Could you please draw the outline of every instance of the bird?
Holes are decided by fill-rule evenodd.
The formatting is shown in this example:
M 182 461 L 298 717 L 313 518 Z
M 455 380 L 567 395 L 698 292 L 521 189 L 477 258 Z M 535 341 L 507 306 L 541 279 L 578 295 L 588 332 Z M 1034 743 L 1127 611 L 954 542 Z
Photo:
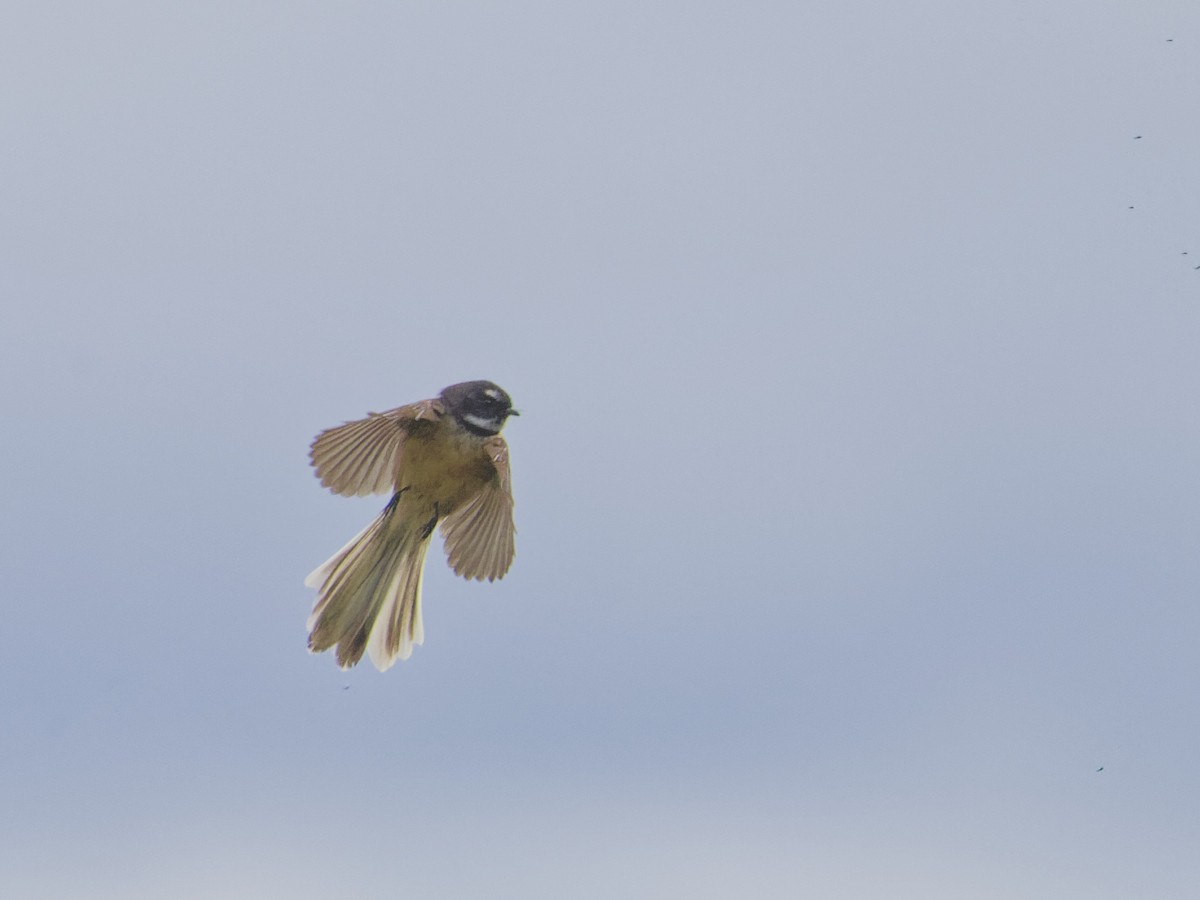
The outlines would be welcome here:
M 421 590 L 424 561 L 433 531 L 440 524 L 449 566 L 463 578 L 492 582 L 507 574 L 515 554 L 515 530 L 508 445 L 500 433 L 509 417 L 519 415 L 507 393 L 491 381 L 475 380 L 448 386 L 437 396 L 320 431 L 310 446 L 310 461 L 321 484 L 335 494 L 351 496 L 391 493 L 391 499 L 374 521 L 307 577 L 304 583 L 318 592 L 308 623 L 308 648 L 315 654 L 332 649 L 341 669 L 353 668 L 366 653 L 379 672 L 385 671 L 424 641 Z

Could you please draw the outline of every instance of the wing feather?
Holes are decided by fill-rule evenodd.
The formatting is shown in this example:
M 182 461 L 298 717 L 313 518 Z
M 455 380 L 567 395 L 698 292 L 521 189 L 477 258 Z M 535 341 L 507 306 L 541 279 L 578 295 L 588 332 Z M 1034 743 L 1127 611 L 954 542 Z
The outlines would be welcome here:
M 456 574 L 468 579 L 493 581 L 504 576 L 511 565 L 515 552 L 515 530 L 508 449 L 504 439 L 498 436 L 489 440 L 489 451 L 495 470 L 495 477 L 487 482 L 483 488 L 459 508 L 443 519 L 441 527 L 449 564 Z
M 322 484 L 336 494 L 351 496 L 388 493 L 394 489 L 394 478 L 405 437 L 414 422 L 440 416 L 443 412 L 438 400 L 427 400 L 379 413 L 370 413 L 367 417 L 322 431 L 313 442 L 310 451 L 310 460 Z

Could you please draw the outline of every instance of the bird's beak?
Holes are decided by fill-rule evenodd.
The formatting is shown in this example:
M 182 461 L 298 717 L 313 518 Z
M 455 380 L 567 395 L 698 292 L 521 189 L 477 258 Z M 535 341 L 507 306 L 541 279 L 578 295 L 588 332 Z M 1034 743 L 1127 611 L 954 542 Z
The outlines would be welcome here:
M 507 414 L 510 416 L 520 416 L 520 412 L 515 409 L 510 409 Z

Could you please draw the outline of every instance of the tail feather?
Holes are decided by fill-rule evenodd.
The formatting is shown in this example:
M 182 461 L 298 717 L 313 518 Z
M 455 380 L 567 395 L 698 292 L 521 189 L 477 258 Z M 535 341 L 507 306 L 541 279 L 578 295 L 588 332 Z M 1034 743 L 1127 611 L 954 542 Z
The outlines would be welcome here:
M 420 602 L 425 553 L 428 546 L 428 537 L 417 542 L 411 564 L 399 566 L 388 588 L 387 599 L 380 610 L 367 642 L 367 653 L 378 670 L 384 671 L 398 659 L 402 660 L 410 658 L 414 645 L 423 644 L 424 636 Z
M 424 642 L 420 603 L 423 564 L 429 539 L 429 529 L 408 527 L 399 505 L 398 493 L 377 518 L 336 554 L 307 577 L 305 584 L 318 589 L 318 597 L 308 622 L 310 651 L 319 652 L 336 647 L 336 659 L 342 669 L 358 664 L 365 650 L 378 670 L 386 670 L 398 659 L 408 659 L 414 645 Z

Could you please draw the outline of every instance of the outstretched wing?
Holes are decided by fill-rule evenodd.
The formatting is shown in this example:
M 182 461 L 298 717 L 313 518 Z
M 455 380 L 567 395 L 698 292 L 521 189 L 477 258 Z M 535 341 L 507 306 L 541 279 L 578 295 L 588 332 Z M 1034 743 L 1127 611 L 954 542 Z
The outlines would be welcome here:
M 310 449 L 310 460 L 322 484 L 336 494 L 358 496 L 391 492 L 394 488 L 394 480 L 405 437 L 415 422 L 438 418 L 444 413 L 439 400 L 425 400 L 381 413 L 371 413 L 365 418 L 322 431 L 315 439 Z
M 488 440 L 488 451 L 495 469 L 495 477 L 489 480 L 480 491 L 442 521 L 441 527 L 449 564 L 456 574 L 468 579 L 492 581 L 502 577 L 508 571 L 515 553 L 515 532 L 508 449 L 503 437 L 496 436 Z

